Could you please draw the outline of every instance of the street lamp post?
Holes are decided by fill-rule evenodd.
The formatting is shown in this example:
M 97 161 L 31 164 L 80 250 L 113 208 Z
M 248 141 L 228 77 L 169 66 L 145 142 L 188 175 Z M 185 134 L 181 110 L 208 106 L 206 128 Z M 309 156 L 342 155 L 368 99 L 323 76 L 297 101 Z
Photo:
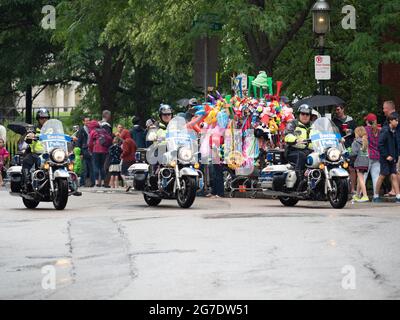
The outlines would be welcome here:
M 330 12 L 331 10 L 329 4 L 324 0 L 318 0 L 314 5 L 312 9 L 313 21 L 313 31 L 319 38 L 319 55 L 325 55 L 325 41 L 324 36 L 329 32 L 330 28 Z M 319 79 L 320 87 L 320 94 L 324 96 L 325 92 L 324 81 Z

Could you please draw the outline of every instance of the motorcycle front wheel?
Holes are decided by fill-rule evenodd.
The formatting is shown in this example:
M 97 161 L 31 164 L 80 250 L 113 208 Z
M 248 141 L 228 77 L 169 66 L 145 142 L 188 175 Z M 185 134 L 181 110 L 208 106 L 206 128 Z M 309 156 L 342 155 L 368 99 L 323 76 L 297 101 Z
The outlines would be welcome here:
M 328 198 L 332 207 L 336 209 L 340 209 L 344 208 L 348 200 L 349 188 L 348 184 L 348 180 L 343 178 L 338 178 L 340 179 L 333 179 L 332 182 L 332 191 L 328 193 Z
M 23 198 L 22 197 L 23 203 L 27 209 L 33 209 L 37 208 L 37 207 L 39 204 L 39 202 L 37 201 L 27 199 Z
M 180 207 L 183 208 L 189 208 L 193 205 L 196 195 L 196 179 L 197 178 L 185 176 L 181 181 L 181 189 L 177 191 L 177 201 Z
M 299 199 L 292 197 L 279 197 L 280 202 L 285 206 L 288 207 L 292 207 L 296 205 L 299 201 Z
M 147 205 L 151 207 L 155 207 L 159 205 L 160 204 L 162 199 L 151 197 L 145 194 L 144 195 L 144 199 Z
M 62 210 L 66 207 L 68 200 L 69 187 L 67 179 L 57 179 L 54 184 L 55 190 L 53 202 L 53 204 L 56 210 Z

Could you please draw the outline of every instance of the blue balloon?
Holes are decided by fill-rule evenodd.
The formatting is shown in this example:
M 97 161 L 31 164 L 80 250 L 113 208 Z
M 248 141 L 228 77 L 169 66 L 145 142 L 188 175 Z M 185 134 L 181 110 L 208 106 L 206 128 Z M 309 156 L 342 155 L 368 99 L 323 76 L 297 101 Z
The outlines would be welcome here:
M 227 128 L 229 122 L 229 118 L 228 114 L 224 111 L 222 111 L 217 114 L 217 122 L 220 128 Z

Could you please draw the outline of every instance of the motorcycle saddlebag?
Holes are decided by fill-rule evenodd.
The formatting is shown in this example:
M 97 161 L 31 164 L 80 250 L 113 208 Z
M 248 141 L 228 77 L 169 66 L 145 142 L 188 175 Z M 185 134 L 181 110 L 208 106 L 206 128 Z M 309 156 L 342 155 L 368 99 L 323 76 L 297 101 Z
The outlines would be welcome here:
M 138 164 L 134 164 L 128 169 L 130 178 L 133 180 L 133 186 L 136 190 L 143 191 L 145 187 L 146 181 L 148 174 L 149 166 L 146 164 L 140 163 L 136 163 Z

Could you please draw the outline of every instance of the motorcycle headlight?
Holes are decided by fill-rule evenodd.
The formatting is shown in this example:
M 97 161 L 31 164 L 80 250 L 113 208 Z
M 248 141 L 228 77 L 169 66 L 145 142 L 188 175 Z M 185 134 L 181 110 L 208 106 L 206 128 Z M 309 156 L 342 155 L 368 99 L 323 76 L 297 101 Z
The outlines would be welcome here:
M 332 148 L 328 150 L 327 155 L 328 160 L 335 162 L 339 160 L 341 155 L 341 151 L 339 149 L 335 148 Z
M 52 152 L 51 156 L 54 162 L 61 163 L 65 161 L 66 157 L 66 155 L 64 151 L 60 149 L 56 149 Z
M 193 151 L 187 148 L 181 148 L 178 155 L 179 159 L 186 162 L 190 161 L 193 157 Z

